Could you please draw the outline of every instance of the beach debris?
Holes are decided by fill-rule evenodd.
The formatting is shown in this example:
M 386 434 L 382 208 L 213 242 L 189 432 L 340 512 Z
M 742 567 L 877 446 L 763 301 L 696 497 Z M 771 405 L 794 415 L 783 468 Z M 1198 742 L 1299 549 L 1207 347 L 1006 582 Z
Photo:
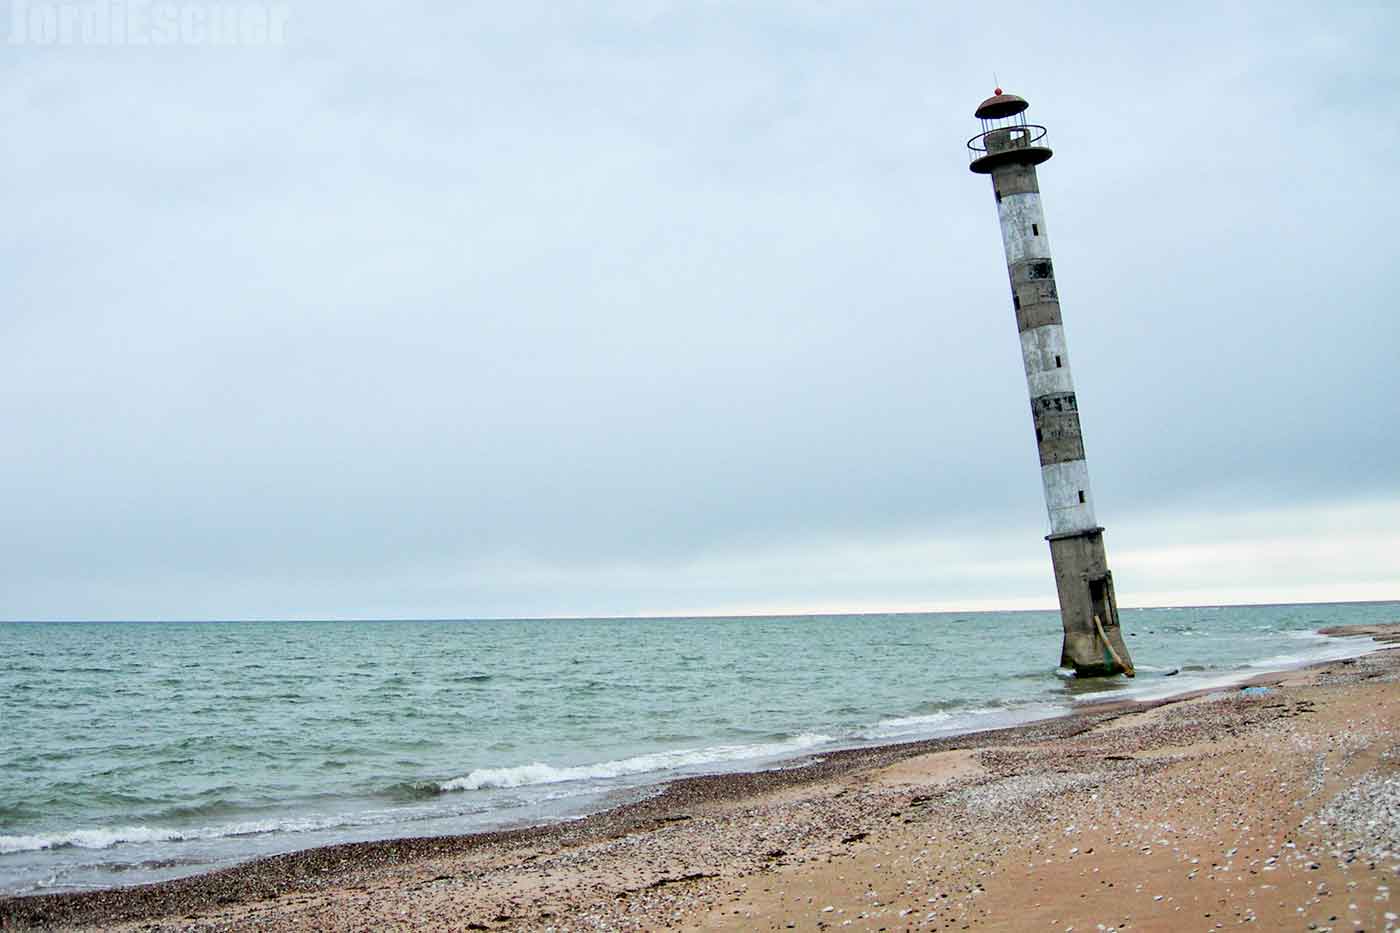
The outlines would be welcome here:
M 668 877 L 663 877 L 645 886 L 644 890 L 654 890 L 669 885 L 719 877 L 718 872 L 692 872 L 680 876 Z
M 1135 669 L 1130 660 L 1126 660 L 1120 655 L 1107 635 L 1103 625 L 1098 615 L 1093 615 L 1093 622 L 1094 627 L 1104 647 L 1108 653 L 1117 664 L 1124 675 L 1129 678 L 1135 678 Z

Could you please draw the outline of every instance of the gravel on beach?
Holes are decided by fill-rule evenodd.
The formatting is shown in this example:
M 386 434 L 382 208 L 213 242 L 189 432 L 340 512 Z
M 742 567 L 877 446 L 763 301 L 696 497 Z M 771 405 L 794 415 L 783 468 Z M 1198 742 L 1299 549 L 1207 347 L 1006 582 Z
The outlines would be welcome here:
M 160 930 L 427 929 L 479 930 L 826 929 L 1211 929 L 1253 922 L 1269 929 L 1400 930 L 1393 893 L 1400 873 L 1400 651 L 1387 650 L 1311 670 L 1255 678 L 1263 692 L 1234 689 L 1167 701 L 1090 707 L 1073 716 L 993 732 L 832 753 L 793 768 L 677 780 L 656 796 L 580 820 L 508 832 L 342 845 L 276 856 L 206 875 L 139 887 L 0 900 L 0 926 Z

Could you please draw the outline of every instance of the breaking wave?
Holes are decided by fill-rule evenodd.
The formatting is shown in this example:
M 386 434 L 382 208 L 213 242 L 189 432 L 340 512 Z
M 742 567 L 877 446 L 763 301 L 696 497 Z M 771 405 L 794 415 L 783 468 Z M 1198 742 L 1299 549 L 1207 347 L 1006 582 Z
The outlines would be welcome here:
M 0 854 L 10 854 L 20 852 L 73 847 L 91 849 L 106 849 L 122 843 L 139 843 L 173 841 L 185 838 L 183 834 L 175 830 L 137 826 L 115 829 L 87 829 L 40 835 L 10 835 L 0 836 Z
M 339 815 L 260 820 L 182 829 L 140 825 L 126 827 L 81 829 L 34 835 L 0 835 L 0 855 L 55 849 L 74 848 L 101 850 L 123 845 L 233 838 L 278 833 L 300 833 L 356 826 L 377 825 L 392 822 L 403 817 L 388 810 L 375 813 L 352 813 Z
M 782 741 L 742 745 L 728 745 L 655 753 L 586 765 L 558 767 L 539 762 L 519 766 L 477 769 L 464 776 L 442 782 L 439 786 L 443 792 L 470 791 L 491 788 L 507 788 L 606 779 L 647 773 L 672 771 L 683 768 L 782 756 L 834 742 L 831 736 L 813 733 L 803 733 Z

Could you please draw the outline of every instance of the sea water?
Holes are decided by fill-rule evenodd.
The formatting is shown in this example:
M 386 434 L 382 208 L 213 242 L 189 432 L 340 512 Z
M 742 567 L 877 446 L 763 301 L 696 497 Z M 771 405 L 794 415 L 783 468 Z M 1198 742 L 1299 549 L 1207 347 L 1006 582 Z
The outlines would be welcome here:
M 571 818 L 645 794 L 675 776 L 791 765 L 833 749 L 959 733 L 1056 715 L 1089 698 L 1155 696 L 1238 681 L 1255 672 L 1365 652 L 1371 641 L 1316 636 L 1319 626 L 1400 620 L 1400 603 L 1124 610 L 1121 621 L 1140 676 L 1079 682 L 1057 668 L 1061 628 L 1057 612 L 712 618 L 358 622 L 0 623 L 0 893 L 29 893 L 113 886 L 177 877 L 268 854 L 345 841 L 469 832 Z

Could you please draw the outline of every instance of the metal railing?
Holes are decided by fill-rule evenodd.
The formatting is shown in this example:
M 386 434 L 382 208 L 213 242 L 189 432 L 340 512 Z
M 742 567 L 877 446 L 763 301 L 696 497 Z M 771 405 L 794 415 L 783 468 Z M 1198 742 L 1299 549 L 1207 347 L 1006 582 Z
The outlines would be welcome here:
M 969 152 L 969 161 L 974 161 L 987 155 L 1038 146 L 1046 136 L 1048 130 L 1043 125 L 1022 123 L 1017 125 L 997 127 L 978 134 L 969 139 L 966 145 Z

